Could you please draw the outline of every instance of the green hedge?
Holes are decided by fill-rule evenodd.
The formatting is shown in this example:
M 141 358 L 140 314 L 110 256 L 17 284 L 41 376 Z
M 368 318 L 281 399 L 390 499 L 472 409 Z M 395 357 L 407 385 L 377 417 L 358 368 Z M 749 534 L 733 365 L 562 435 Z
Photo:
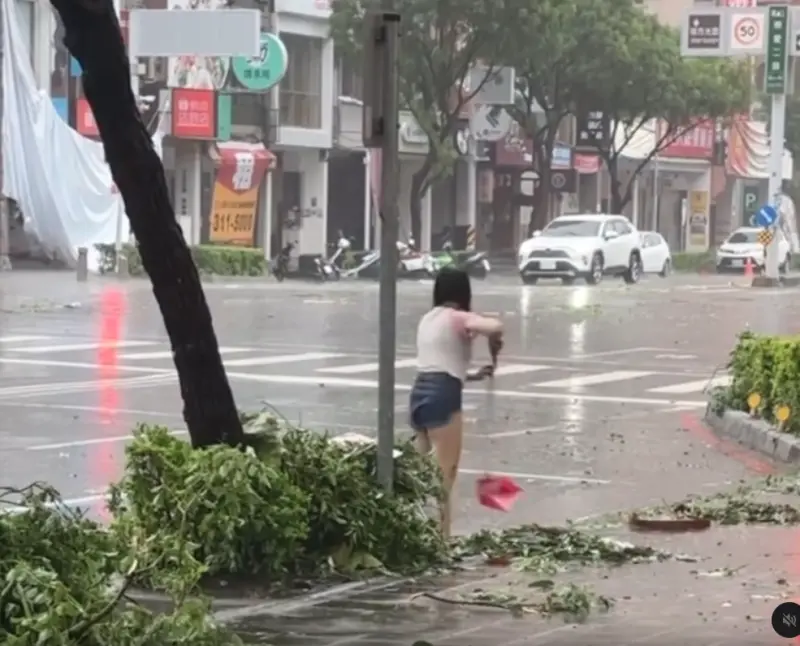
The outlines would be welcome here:
M 689 272 L 695 271 L 697 272 L 714 271 L 716 267 L 716 251 L 706 251 L 704 252 L 681 252 L 673 253 L 672 257 L 673 269 L 680 272 L 684 271 Z
M 206 275 L 229 276 L 261 276 L 268 274 L 268 263 L 264 256 L 262 249 L 241 247 L 212 245 L 198 245 L 190 248 L 195 263 L 200 273 Z M 145 273 L 137 245 L 133 244 L 124 244 L 123 251 L 128 260 L 129 275 L 142 277 Z M 100 273 L 110 273 L 114 271 L 116 264 L 116 251 L 113 244 L 97 244 L 96 249 L 101 253 L 100 266 Z
M 789 406 L 790 418 L 783 426 L 783 430 L 795 434 L 800 433 L 800 385 L 800 336 L 764 336 L 746 332 L 740 335 L 738 342 L 732 352 L 728 368 L 732 378 L 732 385 L 720 393 L 721 403 L 725 407 L 743 411 L 749 411 L 748 397 L 754 393 L 760 395 L 761 401 L 757 409 L 758 414 L 770 423 L 776 423 L 775 412 L 780 406 Z

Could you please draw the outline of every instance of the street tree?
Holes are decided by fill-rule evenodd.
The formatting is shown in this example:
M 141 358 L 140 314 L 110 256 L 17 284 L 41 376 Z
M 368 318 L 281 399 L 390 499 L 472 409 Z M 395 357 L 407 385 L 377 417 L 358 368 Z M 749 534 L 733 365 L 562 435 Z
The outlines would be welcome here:
M 533 197 L 533 213 L 529 226 L 530 232 L 545 225 L 548 208 L 552 153 L 561 124 L 573 111 L 584 89 L 584 80 L 591 80 L 598 63 L 586 40 L 607 38 L 625 28 L 633 10 L 633 0 L 523 0 L 512 28 L 503 33 L 503 37 L 515 43 L 524 43 L 524 46 L 508 48 L 504 61 L 517 70 L 517 102 L 509 110 L 524 137 L 533 141 L 535 167 L 539 178 L 538 185 Z
M 395 6 L 401 17 L 400 30 L 399 92 L 402 109 L 409 110 L 428 138 L 428 151 L 412 178 L 409 200 L 411 219 L 411 235 L 419 241 L 421 233 L 421 201 L 427 190 L 439 180 L 451 173 L 456 157 L 453 142 L 459 119 L 469 103 L 492 76 L 501 51 L 507 45 L 502 32 L 513 23 L 517 0 L 500 0 L 493 2 L 478 0 L 405 0 Z M 336 50 L 358 60 L 362 55 L 366 9 L 375 5 L 367 0 L 333 0 L 330 27 Z M 480 62 L 486 71 L 474 86 L 468 87 L 471 68 Z
M 630 3 L 631 7 L 620 6 L 615 22 L 617 28 L 585 35 L 586 57 L 595 61 L 582 67 L 585 76 L 573 79 L 574 113 L 579 123 L 584 122 L 591 112 L 601 112 L 609 128 L 609 142 L 600 142 L 595 146 L 610 175 L 610 211 L 619 213 L 632 200 L 634 180 L 648 165 L 655 156 L 706 119 L 725 118 L 748 108 L 750 100 L 750 74 L 744 63 L 727 59 L 685 59 L 680 56 L 678 32 L 659 23 L 657 19 Z M 633 161 L 633 169 L 624 182 L 621 177 L 620 163 L 630 143 L 646 135 L 655 144 L 643 158 Z
M 244 443 L 243 430 L 222 362 L 210 312 L 196 268 L 170 203 L 163 167 L 140 115 L 129 81 L 129 63 L 112 0 L 50 0 L 64 24 L 66 46 L 81 65 L 84 92 L 95 118 L 113 179 L 122 196 L 131 227 L 138 244 L 143 266 L 149 276 L 173 351 L 184 407 L 183 414 L 194 447 L 202 447 L 222 443 L 237 446 Z

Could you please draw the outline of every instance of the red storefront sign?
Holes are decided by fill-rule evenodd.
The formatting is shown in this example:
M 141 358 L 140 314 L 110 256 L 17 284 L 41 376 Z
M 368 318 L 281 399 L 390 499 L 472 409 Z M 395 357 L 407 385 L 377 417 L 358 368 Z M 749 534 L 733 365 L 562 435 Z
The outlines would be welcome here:
M 76 130 L 82 135 L 95 137 L 100 135 L 90 106 L 85 98 L 78 98 L 76 104 Z
M 600 168 L 600 157 L 596 155 L 576 153 L 574 156 L 573 162 L 574 168 L 578 174 L 594 174 L 598 172 Z
M 216 135 L 216 96 L 213 90 L 179 88 L 172 91 L 172 135 L 175 137 L 191 139 L 214 139 Z
M 693 128 L 686 126 L 680 128 L 678 132 L 683 133 L 676 137 L 669 137 L 671 143 L 658 152 L 660 156 L 665 157 L 700 159 L 710 159 L 713 155 L 716 129 L 714 120 L 704 120 L 698 122 Z M 664 138 L 666 131 L 666 125 L 662 122 L 659 129 L 659 142 Z

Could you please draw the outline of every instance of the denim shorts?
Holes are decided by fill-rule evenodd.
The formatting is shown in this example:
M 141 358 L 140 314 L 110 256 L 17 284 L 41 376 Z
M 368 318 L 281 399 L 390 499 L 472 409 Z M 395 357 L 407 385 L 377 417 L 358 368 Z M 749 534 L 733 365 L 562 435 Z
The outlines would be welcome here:
M 462 410 L 462 402 L 463 384 L 460 380 L 447 373 L 441 372 L 418 373 L 410 394 L 409 411 L 409 423 L 414 430 L 420 432 L 432 430 L 447 425 L 451 420 L 453 415 Z

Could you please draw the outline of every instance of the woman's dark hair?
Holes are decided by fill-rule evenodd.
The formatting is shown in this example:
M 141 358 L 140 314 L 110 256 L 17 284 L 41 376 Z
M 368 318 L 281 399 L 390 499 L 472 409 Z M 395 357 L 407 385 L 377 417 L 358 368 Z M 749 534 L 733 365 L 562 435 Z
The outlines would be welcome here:
M 471 311 L 471 286 L 468 274 L 463 270 L 451 268 L 444 268 L 437 276 L 435 281 L 433 293 L 433 303 L 434 307 L 438 307 L 448 304 L 456 305 L 460 310 L 468 312 Z

